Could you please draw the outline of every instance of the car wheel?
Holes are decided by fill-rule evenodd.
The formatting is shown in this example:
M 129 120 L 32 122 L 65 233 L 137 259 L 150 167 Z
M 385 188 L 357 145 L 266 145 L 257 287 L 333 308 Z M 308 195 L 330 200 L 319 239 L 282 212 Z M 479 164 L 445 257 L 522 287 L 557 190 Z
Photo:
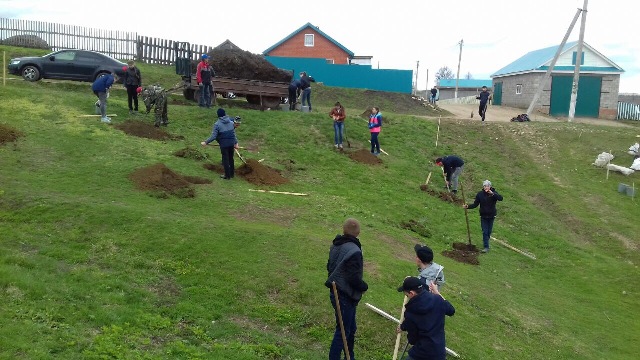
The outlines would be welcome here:
M 22 70 L 22 75 L 25 81 L 36 81 L 40 79 L 40 72 L 38 68 L 34 66 L 30 65 L 25 67 Z

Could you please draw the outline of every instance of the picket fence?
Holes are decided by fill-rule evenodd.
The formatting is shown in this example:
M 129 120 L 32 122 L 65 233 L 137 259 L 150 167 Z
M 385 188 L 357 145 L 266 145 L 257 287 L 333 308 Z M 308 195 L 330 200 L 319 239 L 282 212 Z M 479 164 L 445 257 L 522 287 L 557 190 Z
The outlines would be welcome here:
M 116 31 L 37 21 L 0 18 L 0 44 L 22 47 L 30 47 L 45 48 L 55 51 L 66 49 L 80 49 L 96 51 L 113 57 L 122 60 L 134 59 L 140 62 L 169 65 L 175 64 L 176 48 L 185 44 L 177 41 L 139 35 L 134 32 Z M 204 45 L 188 44 L 194 61 L 199 55 L 208 52 L 214 47 Z

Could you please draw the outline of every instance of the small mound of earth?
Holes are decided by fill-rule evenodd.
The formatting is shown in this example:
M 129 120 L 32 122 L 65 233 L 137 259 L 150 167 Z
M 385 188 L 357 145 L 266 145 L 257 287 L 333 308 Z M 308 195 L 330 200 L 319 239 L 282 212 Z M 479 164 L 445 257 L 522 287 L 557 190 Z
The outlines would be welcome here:
M 243 178 L 254 185 L 280 185 L 289 182 L 289 180 L 281 175 L 277 170 L 268 167 L 253 159 L 246 159 L 247 163 L 235 169 L 235 174 Z M 224 174 L 224 168 L 219 164 L 206 163 L 208 164 L 203 164 L 203 167 L 219 174 Z
M 408 230 L 412 231 L 422 236 L 427 238 L 431 237 L 431 231 L 423 224 L 415 220 L 409 220 L 409 221 L 401 223 L 401 227 Z
M 426 192 L 431 195 L 439 198 L 444 201 L 456 204 L 463 205 L 465 202 L 461 199 L 449 192 L 444 191 L 442 192 L 437 191 L 431 188 L 427 188 L 429 187 L 423 183 L 420 187 L 421 190 Z
M 9 142 L 13 142 L 23 135 L 20 131 L 13 129 L 13 128 L 6 125 L 0 124 L 0 145 L 2 145 Z
M 15 35 L 10 37 L 9 37 L 4 40 L 0 41 L 0 44 L 5 45 L 20 47 L 34 48 L 51 50 L 51 48 L 46 41 L 39 37 L 35 35 Z
M 178 150 L 172 154 L 175 156 L 189 159 L 198 160 L 206 160 L 210 157 L 205 153 L 199 151 L 199 150 L 189 147 Z
M 479 265 L 479 258 L 478 260 L 479 251 L 475 245 L 465 243 L 455 242 L 452 244 L 453 250 L 446 250 L 442 252 L 442 255 L 448 257 L 457 261 L 463 263 L 474 265 Z
M 122 123 L 113 126 L 129 135 L 156 140 L 181 140 L 185 138 L 181 136 L 175 136 L 168 133 L 162 129 L 156 127 L 152 124 L 139 121 L 128 120 Z
M 191 184 L 199 184 L 212 183 L 209 179 L 181 175 L 176 173 L 161 163 L 159 163 L 146 167 L 137 169 L 129 175 L 129 179 L 133 182 L 139 190 L 155 192 L 160 198 L 167 198 L 170 194 L 182 198 L 190 198 L 195 196 L 195 192 Z
M 350 152 L 348 156 L 353 160 L 361 163 L 373 165 L 377 165 L 382 163 L 382 161 L 376 156 L 372 154 L 371 153 L 371 152 L 364 149 L 361 149 L 351 153 Z
M 288 182 L 289 180 L 281 175 L 277 170 L 268 167 L 253 159 L 246 159 L 247 163 L 236 169 L 236 174 L 237 174 L 245 179 L 249 182 L 256 185 L 280 185 Z

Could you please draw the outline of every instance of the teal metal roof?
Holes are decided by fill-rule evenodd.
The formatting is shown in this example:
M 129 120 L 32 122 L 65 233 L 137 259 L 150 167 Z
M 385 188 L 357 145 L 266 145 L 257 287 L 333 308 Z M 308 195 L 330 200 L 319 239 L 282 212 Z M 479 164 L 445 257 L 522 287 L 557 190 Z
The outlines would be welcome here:
M 546 71 L 550 66 L 544 65 L 553 59 L 560 45 L 557 45 L 529 52 L 515 61 L 494 73 L 491 78 L 510 74 L 523 73 L 535 71 Z M 610 64 L 610 67 L 601 67 L 595 68 L 581 66 L 581 71 L 596 71 L 619 72 L 625 71 L 603 55 L 598 52 L 586 43 L 583 43 L 584 46 L 600 56 Z M 561 53 L 564 53 L 577 45 L 577 41 L 566 43 Z M 553 70 L 562 71 L 574 71 L 574 66 L 566 67 L 568 66 L 561 67 L 555 66 Z
M 487 80 L 475 79 L 458 79 L 458 88 L 480 88 L 483 86 L 487 86 L 488 89 L 492 88 L 492 79 Z M 456 88 L 456 79 L 440 79 L 438 82 L 438 87 L 443 88 Z
M 311 28 L 313 30 L 317 32 L 338 47 L 347 53 L 350 57 L 354 57 L 354 53 L 336 41 L 328 35 L 315 26 L 310 23 L 307 23 L 301 27 L 290 34 L 286 37 L 264 51 L 262 55 L 267 55 L 276 48 L 287 41 L 300 32 L 307 28 Z

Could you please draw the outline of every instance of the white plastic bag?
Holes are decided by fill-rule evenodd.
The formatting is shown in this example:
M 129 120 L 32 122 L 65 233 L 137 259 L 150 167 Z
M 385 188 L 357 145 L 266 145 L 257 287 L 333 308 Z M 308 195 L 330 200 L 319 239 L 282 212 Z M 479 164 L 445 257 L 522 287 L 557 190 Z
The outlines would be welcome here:
M 599 154 L 597 158 L 593 164 L 599 167 L 603 167 L 607 165 L 614 157 L 612 154 L 606 152 L 602 152 L 604 153 Z
M 630 168 L 637 171 L 640 171 L 640 156 L 633 161 L 633 162 Z

